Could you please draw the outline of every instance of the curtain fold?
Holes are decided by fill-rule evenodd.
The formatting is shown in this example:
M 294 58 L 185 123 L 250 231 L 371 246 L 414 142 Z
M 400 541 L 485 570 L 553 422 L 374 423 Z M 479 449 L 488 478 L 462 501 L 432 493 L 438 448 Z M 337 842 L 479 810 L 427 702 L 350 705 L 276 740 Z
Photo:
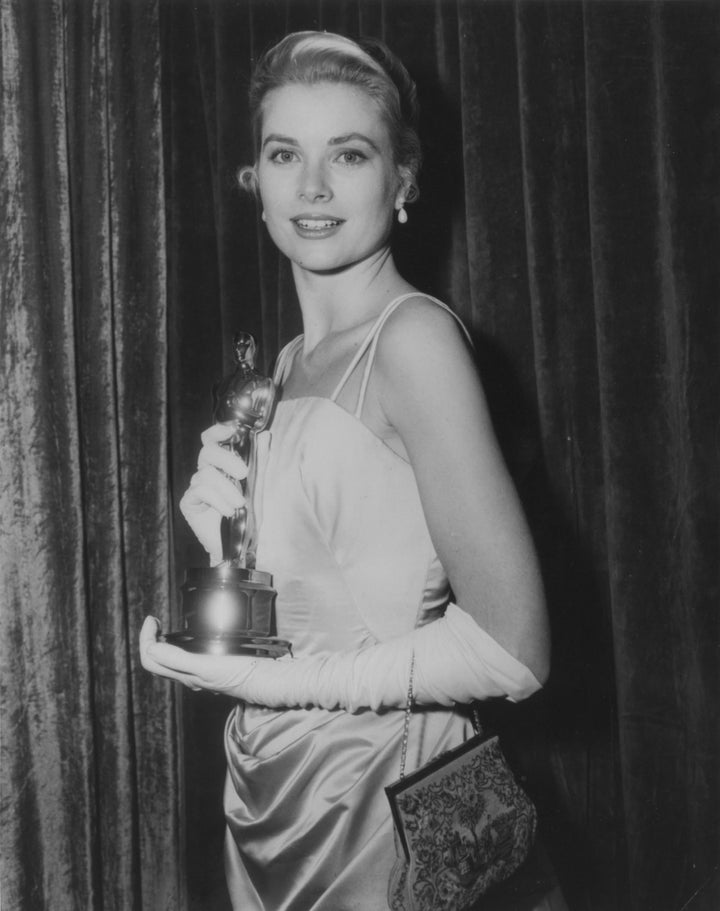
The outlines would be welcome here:
M 3 257 L 3 364 L 2 425 L 0 461 L 3 467 L 1 510 L 3 583 L 2 604 L 2 760 L 3 856 L 14 859 L 3 878 L 4 899 L 12 907 L 21 907 L 21 896 L 45 901 L 50 894 L 70 894 L 76 890 L 94 900 L 96 881 L 90 846 L 96 835 L 90 700 L 92 683 L 87 660 L 86 616 L 76 609 L 84 604 L 82 485 L 78 460 L 57 458 L 56 441 L 77 452 L 77 391 L 68 377 L 75 367 L 66 150 L 63 134 L 42 131 L 41 96 L 51 97 L 64 82 L 62 10 L 56 6 L 41 18 L 33 8 L 2 6 L 3 177 L 2 204 L 9 242 Z M 30 175 L 25 166 L 24 149 L 38 149 Z M 77 719 L 77 736 L 70 741 L 64 731 L 70 719 Z M 46 50 L 41 68 L 30 30 Z M 56 115 L 58 124 L 64 124 L 64 99 L 60 92 Z M 30 72 L 19 72 L 20 60 L 35 64 Z M 55 383 L 63 393 L 52 397 L 45 392 Z M 6 808 L 16 800 L 17 812 L 9 815 Z M 55 850 L 44 850 L 55 840 Z
M 535 489 L 531 512 L 542 556 L 553 631 L 552 705 L 545 721 L 553 732 L 546 743 L 553 767 L 546 800 L 553 825 L 550 833 L 569 897 L 592 893 L 591 907 L 631 908 L 626 895 L 623 804 L 618 777 L 621 760 L 617 739 L 614 668 L 608 585 L 602 426 L 600 407 L 593 269 L 590 242 L 592 228 L 587 195 L 587 112 L 592 103 L 586 92 L 584 58 L 585 16 L 583 4 L 525 4 L 518 7 L 516 19 L 525 229 L 538 422 L 544 471 L 533 476 Z
M 156 3 L 4 1 L 1 7 L 4 123 L 3 208 L 6 242 L 3 258 L 2 526 L 2 778 L 3 906 L 8 909 L 183 909 L 185 890 L 182 878 L 176 707 L 173 688 L 141 671 L 136 646 L 139 625 L 149 612 L 169 623 L 170 538 L 168 521 L 165 255 L 158 12 Z
M 717 442 L 720 375 L 717 358 L 719 281 L 716 256 L 710 252 L 720 243 L 717 156 L 709 151 L 718 144 L 718 51 L 720 36 L 718 8 L 707 4 L 666 4 L 643 5 L 589 4 L 586 17 L 587 70 L 589 107 L 589 180 L 598 345 L 609 578 L 617 676 L 621 769 L 632 893 L 641 907 L 680 907 L 699 889 L 701 900 L 713 901 L 717 887 L 704 882 L 718 858 L 718 725 L 708 728 L 718 687 L 717 662 L 709 657 L 718 644 L 718 521 Z M 678 864 L 678 852 L 689 861 Z

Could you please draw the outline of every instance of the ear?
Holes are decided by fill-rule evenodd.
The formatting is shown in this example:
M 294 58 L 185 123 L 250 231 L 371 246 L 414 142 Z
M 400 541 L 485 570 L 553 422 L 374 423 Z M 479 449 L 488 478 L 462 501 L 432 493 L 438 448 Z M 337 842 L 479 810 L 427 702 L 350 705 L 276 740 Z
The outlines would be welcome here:
M 413 202 L 419 196 L 415 180 L 414 169 L 405 165 L 398 166 L 399 186 L 395 198 L 395 208 L 398 209 L 402 207 L 407 203 Z
M 254 166 L 244 166 L 237 172 L 237 180 L 242 189 L 250 193 L 257 198 L 259 194 L 259 184 L 256 170 Z

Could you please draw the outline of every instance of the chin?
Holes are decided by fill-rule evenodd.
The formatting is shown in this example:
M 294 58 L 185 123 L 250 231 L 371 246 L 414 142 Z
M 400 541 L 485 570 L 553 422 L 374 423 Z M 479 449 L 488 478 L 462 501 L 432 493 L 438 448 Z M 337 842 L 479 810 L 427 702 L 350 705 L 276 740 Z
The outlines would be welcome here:
M 295 248 L 284 252 L 295 266 L 306 271 L 321 274 L 337 274 L 356 266 L 361 263 L 371 261 L 381 253 L 386 247 L 380 244 L 379 246 L 361 250 L 355 249 L 343 252 L 338 251 L 332 252 L 329 248 L 313 250 L 299 250 Z
M 319 258 L 307 258 L 301 259 L 292 259 L 293 263 L 299 268 L 305 271 L 320 274 L 337 274 L 352 266 L 354 262 L 348 261 L 338 261 Z
M 295 249 L 287 252 L 286 254 L 293 264 L 302 269 L 313 272 L 322 273 L 336 273 L 353 265 L 357 260 L 355 256 L 330 255 L 329 251 L 318 250 L 314 251 L 299 251 Z

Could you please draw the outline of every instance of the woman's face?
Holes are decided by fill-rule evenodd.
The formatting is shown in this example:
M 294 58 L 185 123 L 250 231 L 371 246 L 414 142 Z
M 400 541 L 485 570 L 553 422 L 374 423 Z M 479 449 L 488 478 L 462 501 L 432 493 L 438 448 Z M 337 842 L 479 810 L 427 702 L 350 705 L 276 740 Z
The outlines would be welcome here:
M 323 83 L 311 86 L 293 85 L 269 91 L 263 105 L 262 136 L 257 171 L 261 198 L 268 230 L 279 249 L 301 268 L 317 272 L 337 271 L 367 259 L 387 246 L 396 205 L 401 195 L 401 179 L 393 158 L 389 132 L 375 102 L 362 90 L 346 84 Z

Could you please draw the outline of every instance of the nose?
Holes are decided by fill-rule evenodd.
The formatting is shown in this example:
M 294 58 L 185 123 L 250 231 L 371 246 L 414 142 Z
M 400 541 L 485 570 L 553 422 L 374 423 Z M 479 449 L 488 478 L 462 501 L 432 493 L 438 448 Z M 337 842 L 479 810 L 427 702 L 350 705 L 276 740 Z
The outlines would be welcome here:
M 332 192 L 329 185 L 325 168 L 325 164 L 322 162 L 313 163 L 308 161 L 301 172 L 298 190 L 298 196 L 307 201 L 324 201 L 329 200 L 332 196 Z

